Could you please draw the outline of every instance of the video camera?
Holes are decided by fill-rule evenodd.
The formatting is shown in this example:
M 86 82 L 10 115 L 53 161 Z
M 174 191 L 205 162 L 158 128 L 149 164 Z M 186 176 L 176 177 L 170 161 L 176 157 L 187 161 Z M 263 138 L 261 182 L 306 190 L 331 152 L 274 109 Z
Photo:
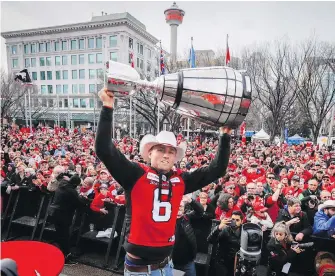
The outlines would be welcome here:
M 256 224 L 251 223 L 247 223 L 242 225 L 241 240 L 241 244 L 240 249 L 236 257 L 235 276 L 252 275 L 252 276 L 256 275 L 256 267 L 261 257 L 261 252 L 263 240 L 263 232 L 260 226 Z

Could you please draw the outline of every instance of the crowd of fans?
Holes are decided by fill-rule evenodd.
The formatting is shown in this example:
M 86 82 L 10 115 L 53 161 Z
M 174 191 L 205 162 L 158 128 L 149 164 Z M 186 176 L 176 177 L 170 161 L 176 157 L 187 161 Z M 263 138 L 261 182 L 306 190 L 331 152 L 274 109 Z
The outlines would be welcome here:
M 262 142 L 244 143 L 232 140 L 231 155 L 226 175 L 197 192 L 184 197 L 183 204 L 196 204 L 201 207 L 196 216 L 205 220 L 219 219 L 219 225 L 207 239 L 211 242 L 230 241 L 239 250 L 238 239 L 234 232 L 242 223 L 249 222 L 259 224 L 263 231 L 271 230 L 277 222 L 285 222 L 283 233 L 293 240 L 285 230 L 295 234 L 294 241 L 301 242 L 306 240 L 311 234 L 335 239 L 335 152 L 328 148 L 309 144 L 296 145 L 290 146 L 286 144 L 278 145 L 266 144 Z M 77 189 L 80 198 L 89 199 L 91 211 L 96 214 L 97 228 L 105 228 L 104 224 L 98 225 L 108 212 L 104 202 L 121 205 L 126 203 L 123 188 L 116 182 L 96 156 L 94 150 L 94 134 L 93 130 L 76 128 L 71 130 L 58 127 L 52 128 L 39 125 L 31 134 L 29 128 L 13 125 L 1 129 L 1 163 L 2 213 L 6 205 L 10 193 L 19 189 L 49 193 L 55 192 L 59 184 L 57 177 L 60 173 L 69 172 L 80 176 L 81 182 Z M 203 166 L 207 166 L 215 156 L 218 140 L 214 138 L 195 136 L 187 142 L 186 156 L 176 166 L 184 171 L 191 171 Z M 125 137 L 113 141 L 117 147 L 126 157 L 134 162 L 144 162 L 139 152 L 137 139 Z M 228 259 L 237 252 L 219 252 L 218 271 L 228 253 Z M 178 142 L 185 141 L 181 133 L 177 138 Z M 280 231 L 272 234 L 275 238 Z M 226 228 L 222 235 L 218 233 Z M 187 208 L 183 211 L 187 216 Z M 277 224 L 276 228 L 281 229 Z

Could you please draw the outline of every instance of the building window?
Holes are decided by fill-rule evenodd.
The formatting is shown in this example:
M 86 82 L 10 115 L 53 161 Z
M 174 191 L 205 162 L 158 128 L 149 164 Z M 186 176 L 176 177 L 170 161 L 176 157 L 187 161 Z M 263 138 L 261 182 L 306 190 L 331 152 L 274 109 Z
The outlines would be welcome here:
M 71 55 L 71 64 L 73 65 L 77 65 L 77 55 Z
M 53 86 L 51 85 L 49 85 L 47 86 L 48 90 L 48 94 L 53 94 Z
M 110 60 L 115 61 L 117 61 L 117 53 L 115 52 L 110 52 Z
M 61 94 L 62 86 L 60 85 L 56 85 L 56 94 Z
M 54 105 L 53 99 L 48 99 L 48 107 L 53 107 Z
M 80 54 L 79 57 L 79 64 L 84 64 L 85 63 L 85 59 L 84 54 Z
M 95 69 L 89 69 L 89 79 L 95 79 L 95 75 L 96 71 Z
M 40 71 L 40 80 L 45 80 L 45 71 Z
M 68 94 L 68 86 L 69 85 L 65 84 L 63 86 L 63 94 Z
M 67 50 L 67 41 L 62 41 L 62 49 L 63 51 Z
M 81 94 L 85 94 L 85 84 L 79 84 L 79 93 Z
M 12 54 L 15 55 L 18 53 L 17 50 L 17 45 L 12 45 L 11 48 Z
M 95 55 L 93 54 L 88 54 L 88 60 L 89 64 L 94 64 L 95 62 Z
M 32 72 L 32 78 L 33 80 L 37 80 L 37 72 Z
M 29 53 L 29 46 L 30 45 L 26 44 L 24 46 L 24 53 L 27 54 Z
M 96 48 L 101 49 L 102 47 L 102 38 L 100 37 L 98 38 L 96 38 Z
M 54 43 L 54 47 L 55 51 L 60 51 L 60 42 L 59 41 L 55 41 Z
M 132 49 L 133 49 L 133 39 L 131 38 L 129 38 L 129 48 Z
M 136 67 L 139 68 L 140 62 L 139 63 L 140 59 L 138 57 L 136 60 Z
M 89 93 L 95 93 L 96 91 L 96 85 L 94 84 L 89 84 Z
M 74 108 L 78 108 L 79 106 L 79 99 L 73 99 L 73 106 Z
M 72 94 L 77 94 L 78 92 L 78 85 L 76 84 L 72 84 Z
M 151 51 L 152 50 L 148 49 L 148 58 L 151 58 Z
M 61 78 L 61 71 L 57 71 L 55 72 L 56 74 L 56 80 L 60 80 Z
M 72 70 L 72 79 L 78 79 L 78 71 L 76 70 Z
M 45 43 L 39 43 L 39 52 L 45 52 Z
M 52 80 L 52 71 L 47 71 L 47 80 Z
M 147 64 L 147 72 L 150 72 L 151 70 L 151 64 L 149 61 Z
M 85 79 L 85 69 L 81 69 L 80 71 L 79 69 L 79 79 Z
M 80 39 L 79 42 L 79 49 L 81 50 L 85 48 L 84 43 L 85 45 L 85 40 L 84 39 Z
M 30 60 L 31 59 L 27 58 L 25 60 L 25 66 L 26 68 L 30 67 Z
M 63 80 L 67 80 L 68 78 L 68 70 L 64 70 L 62 71 L 63 79 Z
M 68 108 L 68 99 L 64 99 L 64 108 Z
M 47 93 L 47 86 L 45 85 L 41 85 L 41 94 L 46 95 Z
M 67 60 L 67 56 L 62 56 L 62 65 L 67 65 L 68 64 Z
M 89 100 L 89 104 L 90 106 L 88 107 L 93 108 L 94 108 L 94 99 L 90 98 Z
M 129 53 L 129 59 L 128 60 L 129 64 L 131 64 L 133 60 L 133 54 L 131 53 Z
M 112 48 L 117 46 L 117 36 L 115 35 L 111 36 L 109 38 L 109 47 Z
M 39 59 L 40 63 L 40 66 L 45 66 L 45 58 L 44 57 L 40 57 Z
M 143 69 L 144 67 L 144 63 L 142 59 L 140 59 L 140 68 Z
M 61 99 L 60 99 L 58 103 L 58 107 L 61 108 L 62 108 L 63 103 Z
M 34 98 L 33 101 L 33 107 L 38 107 L 39 105 L 39 99 L 38 98 Z
M 71 50 L 77 50 L 77 40 L 71 40 Z
M 86 99 L 80 99 L 80 108 L 86 108 Z
M 36 44 L 31 44 L 31 53 L 36 53 Z
M 103 69 L 97 69 L 97 78 L 99 78 L 103 79 L 104 77 L 103 73 Z M 99 90 L 98 88 L 97 90 Z
M 61 65 L 61 57 L 59 56 L 55 56 L 55 63 L 56 67 L 57 65 Z
M 47 107 L 47 99 L 42 99 L 42 107 Z
M 36 67 L 36 58 L 31 58 L 31 67 Z
M 93 49 L 94 47 L 94 38 L 89 38 L 88 41 L 88 47 L 89 49 Z
M 51 66 L 51 57 L 46 57 L 46 66 Z
M 137 53 L 143 55 L 143 45 L 139 43 L 137 43 Z
M 50 52 L 51 50 L 51 42 L 46 42 L 46 52 Z
M 102 53 L 97 53 L 96 56 L 96 63 L 102 63 Z

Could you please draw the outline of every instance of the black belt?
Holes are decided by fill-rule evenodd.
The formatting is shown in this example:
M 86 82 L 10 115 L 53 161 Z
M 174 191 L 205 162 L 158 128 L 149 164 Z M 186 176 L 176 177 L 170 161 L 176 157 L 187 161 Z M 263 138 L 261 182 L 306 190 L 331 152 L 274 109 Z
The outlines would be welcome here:
M 164 268 L 168 263 L 169 262 L 169 258 L 167 257 L 161 262 L 157 264 L 141 265 L 139 265 L 131 266 L 125 263 L 125 265 L 124 265 L 127 270 L 131 272 L 146 272 L 150 273 L 150 271 L 152 271 Z

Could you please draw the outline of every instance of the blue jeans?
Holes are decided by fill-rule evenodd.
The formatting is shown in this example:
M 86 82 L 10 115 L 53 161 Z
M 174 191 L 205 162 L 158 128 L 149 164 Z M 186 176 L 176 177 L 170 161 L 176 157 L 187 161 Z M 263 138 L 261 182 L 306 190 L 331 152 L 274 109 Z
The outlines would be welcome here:
M 196 276 L 196 270 L 194 261 L 192 261 L 190 262 L 185 265 L 181 266 L 175 266 L 176 270 L 177 269 L 185 272 L 185 276 Z
M 125 267 L 124 272 L 124 276 L 173 276 L 173 264 L 171 259 L 166 266 L 162 269 L 153 270 L 150 272 L 132 272 L 128 271 Z

